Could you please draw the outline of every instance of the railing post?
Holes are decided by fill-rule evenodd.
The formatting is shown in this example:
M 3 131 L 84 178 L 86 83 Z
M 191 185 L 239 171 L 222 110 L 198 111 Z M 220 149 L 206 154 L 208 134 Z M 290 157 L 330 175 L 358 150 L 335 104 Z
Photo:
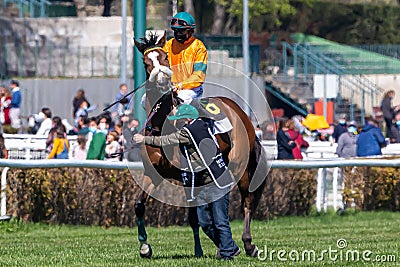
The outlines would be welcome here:
M 108 76 L 107 65 L 108 67 L 107 60 L 107 46 L 105 46 L 104 49 L 104 76 Z
M 91 77 L 95 76 L 94 75 L 94 48 L 92 45 L 91 50 Z
M 66 77 L 66 58 L 67 50 L 68 50 L 66 45 L 65 47 L 64 45 L 63 58 L 63 76 Z
M 341 104 L 342 100 L 342 81 L 341 77 L 342 78 L 340 74 L 338 76 L 338 90 L 337 103 L 340 104 Z
M 305 83 L 308 79 L 308 55 L 305 55 L 304 58 L 304 76 L 303 80 Z
M 19 0 L 19 17 L 22 18 L 23 18 L 23 1 L 21 0 Z
M 20 76 L 22 76 L 22 73 L 23 69 L 22 69 L 24 65 L 23 52 L 23 47 L 22 43 L 19 43 L 19 57 L 18 74 Z
M 283 50 L 282 49 L 283 57 L 283 67 L 284 77 L 284 81 L 287 81 L 287 46 L 286 42 L 282 42 Z
M 327 209 L 326 192 L 326 168 L 320 168 L 318 169 L 317 182 L 317 196 L 316 207 L 318 212 L 322 212 L 321 211 L 323 208 L 326 213 Z
M 332 183 L 333 197 L 333 206 L 335 211 L 339 210 L 338 209 L 337 196 L 338 198 L 338 180 L 339 172 L 342 170 L 338 167 L 335 167 L 333 170 L 333 179 Z
M 30 17 L 33 18 L 35 17 L 35 12 L 34 12 L 35 10 L 34 3 L 35 2 L 31 1 L 29 3 L 29 9 Z
M 40 7 L 40 17 L 46 17 L 45 12 L 46 2 L 44 1 L 42 1 Z
M 77 53 L 77 77 L 80 77 L 80 54 L 81 46 L 78 46 Z
M 119 65 L 118 72 L 118 77 L 122 76 L 121 75 L 121 49 L 122 51 L 121 47 L 121 45 L 118 50 Z
M 35 41 L 34 56 L 34 61 L 35 73 L 35 77 L 39 76 L 38 75 L 37 72 L 38 74 L 38 41 Z
M 362 89 L 362 101 L 361 116 L 361 121 L 364 121 L 365 119 L 365 91 L 366 90 Z
M 296 43 L 294 46 L 293 53 L 293 61 L 294 73 L 293 80 L 295 81 L 297 79 L 298 69 L 297 63 L 298 61 L 297 56 L 298 58 L 298 45 L 300 44 Z
M 50 79 L 51 75 L 51 68 L 52 62 L 53 46 L 49 46 L 49 53 L 48 57 L 49 55 L 48 70 L 48 76 Z
M 373 112 L 374 106 L 374 92 L 371 91 L 370 94 L 371 102 L 371 106 Z
M 9 169 L 9 167 L 5 167 L 2 172 L 1 179 L 1 212 L 0 217 L 2 217 L 6 216 L 7 211 L 6 208 L 6 197 L 7 179 L 7 173 Z
M 239 48 L 238 50 L 238 45 L 235 44 L 233 47 L 233 57 L 236 58 L 238 57 L 238 52 Z M 233 61 L 234 65 L 233 67 L 236 69 L 236 63 L 237 61 L 235 60 Z
M 351 90 L 351 94 L 350 107 L 350 119 L 351 121 L 354 120 L 354 90 Z

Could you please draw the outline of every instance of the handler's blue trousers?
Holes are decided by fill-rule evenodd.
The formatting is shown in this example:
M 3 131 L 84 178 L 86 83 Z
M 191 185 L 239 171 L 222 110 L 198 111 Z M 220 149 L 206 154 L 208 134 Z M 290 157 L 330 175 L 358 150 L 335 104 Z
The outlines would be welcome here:
M 228 208 L 229 204 L 229 192 L 217 200 L 210 203 L 198 207 L 197 210 L 198 215 L 199 223 L 205 233 L 214 243 L 220 250 L 220 254 L 223 259 L 233 259 L 235 252 L 239 249 L 236 243 L 232 238 L 232 234 L 231 229 L 229 223 Z

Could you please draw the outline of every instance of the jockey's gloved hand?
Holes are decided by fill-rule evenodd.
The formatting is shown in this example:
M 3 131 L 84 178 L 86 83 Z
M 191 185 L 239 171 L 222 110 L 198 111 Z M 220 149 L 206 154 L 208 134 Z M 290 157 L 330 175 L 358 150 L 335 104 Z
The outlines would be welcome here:
M 181 82 L 179 83 L 174 83 L 174 85 L 172 89 L 172 90 L 174 93 L 178 93 L 179 91 L 183 89 L 182 83 Z

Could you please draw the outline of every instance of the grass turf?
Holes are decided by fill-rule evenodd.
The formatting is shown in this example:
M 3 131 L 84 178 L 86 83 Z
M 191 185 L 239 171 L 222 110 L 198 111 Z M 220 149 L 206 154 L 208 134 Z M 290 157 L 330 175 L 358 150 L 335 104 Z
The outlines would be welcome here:
M 243 251 L 234 261 L 222 262 L 215 259 L 216 249 L 203 233 L 201 237 L 205 257 L 196 259 L 193 255 L 193 241 L 190 227 L 147 228 L 149 241 L 153 249 L 153 258 L 149 260 L 140 258 L 138 251 L 139 244 L 137 240 L 136 229 L 111 227 L 107 229 L 91 226 L 60 226 L 31 223 L 27 224 L 16 221 L 0 223 L 0 266 L 164 266 L 280 266 L 400 266 L 400 212 L 350 212 L 343 216 L 333 214 L 317 215 L 306 217 L 287 217 L 266 221 L 252 221 L 253 240 L 261 250 L 267 248 L 269 252 L 262 251 L 259 258 L 251 258 L 245 255 L 241 238 L 243 221 L 231 221 L 233 236 Z M 346 239 L 347 248 L 337 249 L 337 239 Z M 362 253 L 366 253 L 366 257 L 371 259 L 371 263 L 362 259 Z M 376 262 L 377 256 L 390 262 Z M 278 250 L 282 250 L 281 257 L 287 261 L 278 259 Z M 314 261 L 310 251 L 315 251 L 316 256 Z M 355 256 L 358 251 L 360 258 L 358 262 Z M 394 255 L 396 262 L 392 262 Z M 328 250 L 323 255 L 323 250 Z

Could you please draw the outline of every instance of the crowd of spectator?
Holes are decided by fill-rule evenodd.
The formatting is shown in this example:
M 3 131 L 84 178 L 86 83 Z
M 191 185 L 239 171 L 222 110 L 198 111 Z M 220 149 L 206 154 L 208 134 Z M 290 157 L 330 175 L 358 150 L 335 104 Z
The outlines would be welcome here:
M 91 116 L 91 112 L 95 111 L 97 106 L 90 103 L 85 93 L 84 89 L 79 89 L 72 101 L 72 115 L 73 125 L 69 124 L 67 120 L 57 116 L 53 116 L 52 112 L 49 107 L 44 107 L 36 114 L 29 116 L 25 132 L 42 136 L 47 136 L 46 143 L 46 151 L 48 159 L 66 159 L 71 158 L 81 160 L 91 159 L 113 161 L 121 161 L 124 157 L 131 161 L 141 161 L 140 146 L 132 141 L 132 136 L 138 132 L 139 122 L 136 118 L 132 117 L 133 111 L 132 98 L 131 94 L 124 98 L 128 93 L 128 86 L 124 83 L 119 86 L 119 91 L 116 95 L 116 101 L 123 99 L 122 101 L 114 106 L 111 112 L 104 112 L 97 116 Z M 19 82 L 13 79 L 10 83 L 11 92 L 7 85 L 2 85 L 0 89 L 1 98 L 0 125 L 2 126 L 0 134 L 0 154 L 1 158 L 7 158 L 7 150 L 4 145 L 4 139 L 2 135 L 3 129 L 7 129 L 7 133 L 17 133 L 22 128 L 19 111 L 22 97 L 19 87 Z M 76 135 L 76 142 L 68 142 L 68 136 Z

